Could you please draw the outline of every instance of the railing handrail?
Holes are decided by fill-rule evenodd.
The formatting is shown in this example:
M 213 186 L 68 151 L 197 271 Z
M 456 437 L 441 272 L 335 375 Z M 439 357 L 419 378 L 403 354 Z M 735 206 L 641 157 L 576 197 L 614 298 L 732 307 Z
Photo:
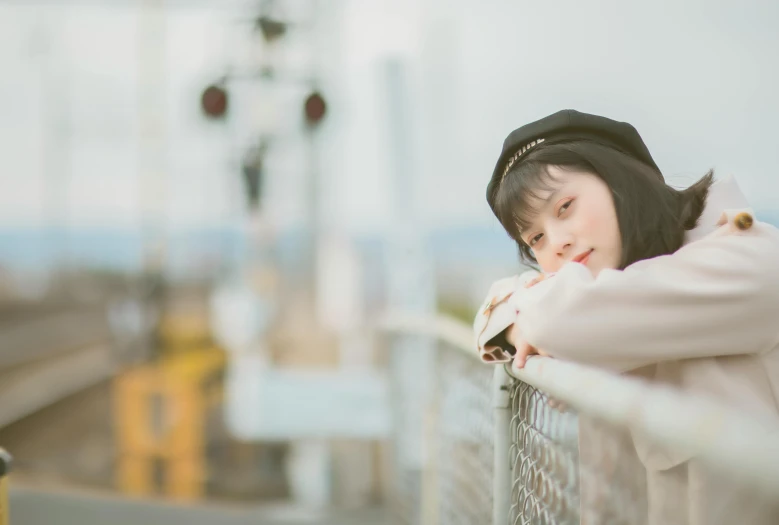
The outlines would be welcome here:
M 475 340 L 472 328 L 462 321 L 451 316 L 443 314 L 437 314 L 433 316 L 427 317 L 398 312 L 394 313 L 388 313 L 381 317 L 377 326 L 384 331 L 400 332 L 412 335 L 423 335 L 437 338 L 476 361 L 481 363 L 477 353 Z

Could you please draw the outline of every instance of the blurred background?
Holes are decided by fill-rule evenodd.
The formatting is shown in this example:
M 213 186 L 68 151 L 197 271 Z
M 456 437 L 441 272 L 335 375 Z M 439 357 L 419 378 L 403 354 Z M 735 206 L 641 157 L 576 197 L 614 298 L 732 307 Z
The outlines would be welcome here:
M 0 0 L 0 444 L 14 454 L 17 500 L 45 517 L 44 495 L 76 491 L 208 505 L 270 505 L 290 512 L 386 506 L 387 443 L 395 400 L 382 371 L 387 355 L 377 326 L 389 311 L 423 318 L 441 312 L 469 322 L 492 281 L 518 271 L 516 251 L 485 203 L 485 188 L 505 136 L 519 125 L 568 107 L 635 124 L 670 183 L 684 187 L 713 167 L 718 176 L 734 175 L 762 220 L 779 225 L 777 60 L 779 5 L 771 1 L 556 2 L 429 0 Z

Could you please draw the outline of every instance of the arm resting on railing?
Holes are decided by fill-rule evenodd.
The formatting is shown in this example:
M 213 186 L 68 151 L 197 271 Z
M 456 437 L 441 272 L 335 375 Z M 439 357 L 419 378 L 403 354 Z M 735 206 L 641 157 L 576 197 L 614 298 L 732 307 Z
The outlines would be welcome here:
M 772 349 L 779 340 L 776 313 L 779 309 L 779 236 L 774 228 L 758 223 L 752 229 L 740 234 L 726 232 L 687 245 L 674 254 L 636 263 L 623 271 L 603 270 L 595 279 L 584 265 L 568 263 L 552 278 L 538 284 L 515 298 L 515 307 L 520 312 L 517 321 L 521 333 L 530 344 L 557 357 L 616 370 L 628 370 L 655 363 L 690 358 L 764 352 Z

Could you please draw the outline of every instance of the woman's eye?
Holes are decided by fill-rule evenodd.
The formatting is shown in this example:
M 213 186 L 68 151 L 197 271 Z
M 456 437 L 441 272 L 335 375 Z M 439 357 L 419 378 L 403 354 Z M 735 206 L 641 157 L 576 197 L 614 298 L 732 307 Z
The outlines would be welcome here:
M 537 234 L 537 235 L 531 238 L 529 244 L 530 246 L 534 246 L 537 242 L 539 242 L 543 235 L 544 234 Z
M 559 209 L 558 212 L 558 216 L 565 212 L 570 206 L 573 202 L 573 199 L 571 199 L 563 204 Z

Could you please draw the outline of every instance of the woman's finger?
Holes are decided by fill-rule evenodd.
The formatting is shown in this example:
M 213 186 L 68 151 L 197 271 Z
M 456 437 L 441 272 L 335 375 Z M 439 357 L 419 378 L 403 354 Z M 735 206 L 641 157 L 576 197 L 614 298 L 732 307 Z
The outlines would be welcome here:
M 536 349 L 524 340 L 516 341 L 515 347 L 516 349 L 516 353 L 514 357 L 514 367 L 520 369 L 524 368 L 528 357 L 537 353 Z

